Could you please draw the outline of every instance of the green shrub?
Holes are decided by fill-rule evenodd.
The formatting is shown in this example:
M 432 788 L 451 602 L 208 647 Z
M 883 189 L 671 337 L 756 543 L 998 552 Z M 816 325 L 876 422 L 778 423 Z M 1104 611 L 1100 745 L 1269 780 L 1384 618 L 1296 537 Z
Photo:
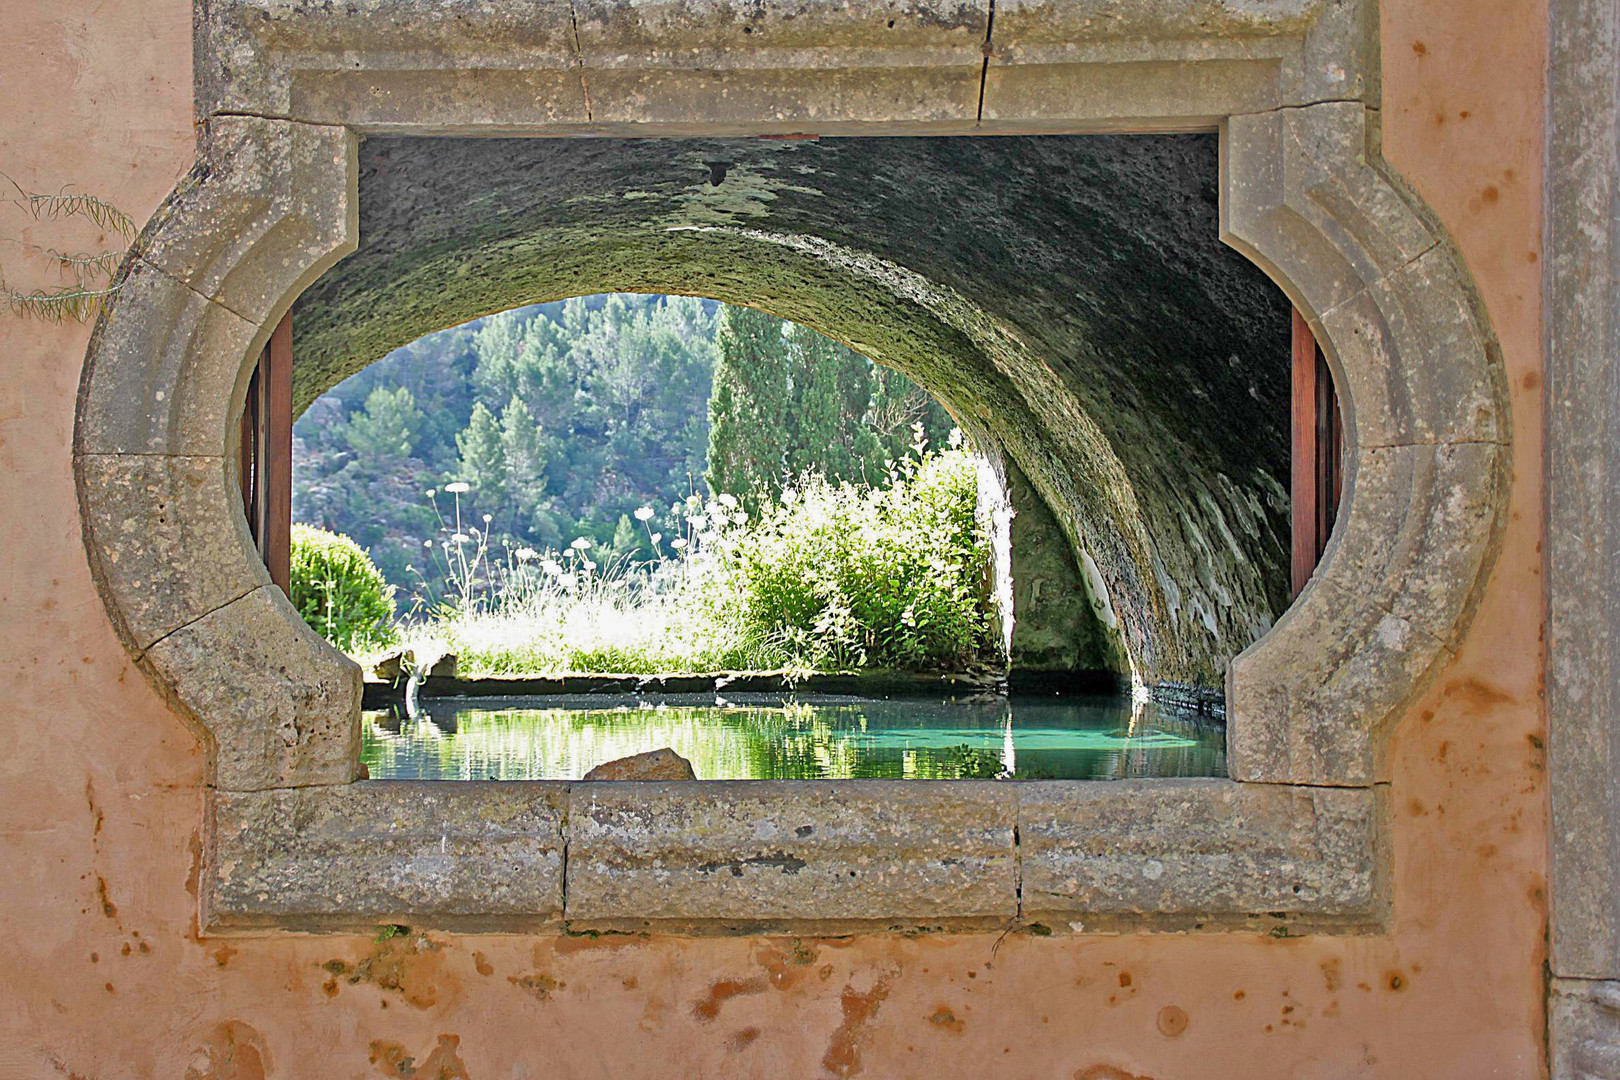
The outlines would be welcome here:
M 292 602 L 309 625 L 339 649 L 352 654 L 373 651 L 396 641 L 394 587 L 388 584 L 363 548 L 346 536 L 295 523 L 292 528 L 290 581 Z
M 961 449 L 898 462 L 888 487 L 878 488 L 808 478 L 750 517 L 733 495 L 689 496 L 661 516 L 648 506 L 635 513 L 655 558 L 643 563 L 582 536 L 563 550 L 540 552 L 492 538 L 458 516 L 445 517 L 440 536 L 423 548 L 446 603 L 411 611 L 409 635 L 432 639 L 455 652 L 465 673 L 506 675 L 564 671 L 632 673 L 742 669 L 828 670 L 883 666 L 916 670 L 959 670 L 986 656 L 993 644 L 986 599 L 989 540 L 977 516 L 977 462 Z
M 725 554 L 730 573 L 716 583 L 734 598 L 748 627 L 816 666 L 953 669 L 976 660 L 990 640 L 983 580 L 989 557 L 987 536 L 976 515 L 977 474 L 974 460 L 964 451 L 952 450 L 902 464 L 890 487 L 872 488 L 809 478 L 764 509 L 757 522 L 728 536 Z

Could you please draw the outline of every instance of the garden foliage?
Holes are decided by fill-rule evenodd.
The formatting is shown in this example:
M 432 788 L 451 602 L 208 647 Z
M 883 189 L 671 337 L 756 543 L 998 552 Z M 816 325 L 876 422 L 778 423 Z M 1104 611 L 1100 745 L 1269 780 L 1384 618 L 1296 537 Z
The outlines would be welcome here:
M 334 645 L 349 653 L 365 653 L 386 646 L 396 638 L 394 587 L 387 583 L 365 551 L 349 537 L 299 524 L 292 525 L 290 586 L 291 600 L 308 624 Z
M 450 600 L 419 614 L 408 634 L 434 640 L 456 652 L 463 672 L 501 675 L 566 672 L 640 673 L 750 669 L 835 670 L 877 666 L 929 670 L 960 670 L 983 658 L 991 640 L 984 590 L 989 541 L 976 512 L 976 462 L 963 450 L 951 450 L 898 464 L 889 486 L 877 488 L 808 475 L 753 517 L 727 492 L 712 498 L 693 495 L 662 512 L 644 506 L 634 516 L 656 558 L 645 563 L 614 554 L 581 535 L 560 551 L 541 552 L 492 537 L 447 508 L 439 537 L 424 551 Z
M 808 667 L 874 667 L 957 670 L 975 660 L 989 641 L 984 598 L 989 555 L 987 534 L 976 517 L 976 470 L 974 460 L 959 450 L 898 462 L 896 476 L 884 487 L 830 481 L 812 473 L 768 505 L 754 527 L 730 535 L 724 553 L 729 586 L 739 598 L 739 616 L 751 632 L 775 641 Z
M 888 460 L 903 456 L 918 419 L 937 442 L 951 427 L 945 412 L 910 381 L 821 336 L 763 313 L 691 298 L 612 294 L 512 310 L 421 338 L 350 378 L 313 403 L 295 427 L 295 519 L 350 535 L 367 548 L 386 577 L 406 594 L 418 593 L 424 581 L 408 570 L 436 522 L 421 493 L 455 481 L 469 484 L 465 509 L 492 516 L 492 529 L 519 546 L 560 549 L 581 535 L 590 538 L 597 552 L 648 561 L 655 556 L 646 531 L 631 526 L 636 508 L 671 504 L 704 487 L 733 494 L 751 509 L 805 471 L 882 484 Z

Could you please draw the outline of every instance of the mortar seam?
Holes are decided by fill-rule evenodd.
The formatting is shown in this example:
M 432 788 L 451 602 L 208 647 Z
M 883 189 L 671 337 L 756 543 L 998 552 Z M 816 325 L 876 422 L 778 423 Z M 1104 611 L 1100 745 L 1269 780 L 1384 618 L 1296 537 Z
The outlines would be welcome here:
M 593 122 L 593 111 L 587 81 L 581 41 L 578 28 L 576 4 L 571 0 L 569 4 L 570 26 L 574 49 L 575 61 L 581 88 L 587 123 Z
M 138 651 L 134 658 L 138 662 L 146 658 L 150 651 L 177 634 L 218 612 L 265 588 L 276 587 L 272 584 L 257 584 L 246 591 L 232 597 L 228 600 L 210 608 L 206 611 L 166 632 Z
M 180 276 L 154 261 L 142 253 L 134 253 L 129 257 L 207 302 L 216 306 L 252 327 L 259 327 L 259 322 L 235 310 L 218 297 L 208 295 Z
M 981 51 L 983 56 L 975 124 L 982 123 L 989 65 L 993 47 L 992 40 L 995 11 L 995 0 L 988 0 L 986 32 Z
M 559 835 L 561 842 L 559 879 L 559 920 L 566 931 L 569 922 L 568 901 L 568 877 L 572 821 L 572 784 L 564 785 Z
M 276 122 L 282 122 L 311 127 L 330 129 L 341 128 L 353 130 L 353 125 L 341 122 L 310 119 L 285 114 L 226 109 L 210 113 L 201 123 L 205 125 L 212 120 L 222 118 L 236 118 L 259 119 Z
M 1012 833 L 1012 842 L 1014 862 L 1014 893 L 1015 905 L 1014 918 L 1021 920 L 1024 916 L 1024 894 L 1022 843 L 1021 833 L 1022 815 L 1022 800 L 1015 797 L 1014 804 L 1014 821 Z
M 1364 784 L 1346 783 L 1332 783 L 1303 780 L 1246 780 L 1233 780 L 1238 784 L 1284 788 L 1307 788 L 1315 790 L 1371 791 L 1379 787 L 1388 787 L 1391 782 L 1387 780 L 1373 780 Z

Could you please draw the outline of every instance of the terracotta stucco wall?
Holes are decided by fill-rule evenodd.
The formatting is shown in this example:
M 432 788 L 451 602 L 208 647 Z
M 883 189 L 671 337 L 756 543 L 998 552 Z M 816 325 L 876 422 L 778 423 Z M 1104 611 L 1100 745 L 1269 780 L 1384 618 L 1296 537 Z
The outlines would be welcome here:
M 1484 297 L 1511 374 L 1516 446 L 1511 526 L 1486 599 L 1459 657 L 1396 729 L 1392 792 L 1396 909 L 1389 935 L 1373 938 L 1210 936 L 868 938 L 849 941 L 531 939 L 434 934 L 379 944 L 360 938 L 198 940 L 192 921 L 203 759 L 194 737 L 133 669 L 110 629 L 85 567 L 69 460 L 74 394 L 89 330 L 0 317 L 0 659 L 5 753 L 0 764 L 0 1077 L 364 1077 L 414 1075 L 488 1077 L 904 1076 L 1131 1077 L 1534 1077 L 1542 1074 L 1545 833 L 1540 687 L 1540 152 L 1544 10 L 1538 0 L 1404 0 L 1383 11 L 1385 152 L 1451 229 Z M 79 5 L 17 0 L 0 23 L 0 168 L 34 191 L 71 185 L 110 197 L 138 219 L 150 213 L 191 160 L 190 4 L 185 0 L 111 0 L 86 16 Z M 68 249 L 95 245 L 96 236 L 0 208 L 0 235 Z M 5 244 L 0 259 L 12 286 L 46 284 L 45 268 Z

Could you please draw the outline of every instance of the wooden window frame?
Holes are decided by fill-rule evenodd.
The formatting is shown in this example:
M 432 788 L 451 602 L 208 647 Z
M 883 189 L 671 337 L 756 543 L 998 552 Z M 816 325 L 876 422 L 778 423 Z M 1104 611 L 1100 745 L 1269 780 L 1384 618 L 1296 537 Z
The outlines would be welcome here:
M 292 320 L 289 312 L 275 328 L 250 378 L 241 421 L 241 448 L 238 479 L 250 532 L 274 584 L 290 596 L 290 559 L 292 432 Z
M 1303 313 L 1295 307 L 1292 321 L 1291 468 L 1292 541 L 1291 560 L 1291 593 L 1296 598 L 1308 584 L 1325 551 L 1333 531 L 1342 494 L 1344 435 L 1336 390 L 1324 354 Z

